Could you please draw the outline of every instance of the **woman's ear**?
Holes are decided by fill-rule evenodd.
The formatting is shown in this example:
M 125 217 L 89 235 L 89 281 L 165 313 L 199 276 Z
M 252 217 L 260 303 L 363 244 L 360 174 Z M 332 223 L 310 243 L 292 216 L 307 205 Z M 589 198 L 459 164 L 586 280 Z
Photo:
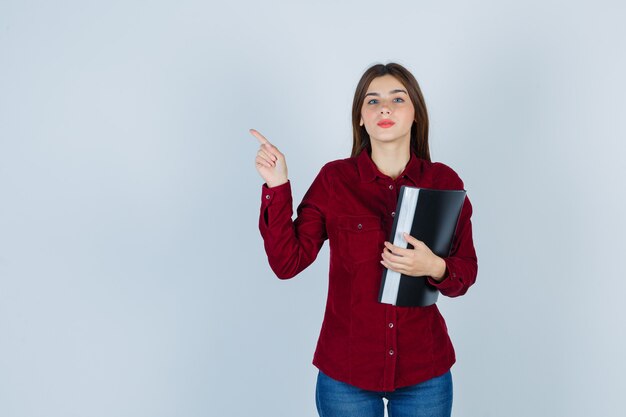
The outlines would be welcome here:
M 363 120 L 361 117 L 359 124 L 361 126 L 365 125 L 364 124 Z

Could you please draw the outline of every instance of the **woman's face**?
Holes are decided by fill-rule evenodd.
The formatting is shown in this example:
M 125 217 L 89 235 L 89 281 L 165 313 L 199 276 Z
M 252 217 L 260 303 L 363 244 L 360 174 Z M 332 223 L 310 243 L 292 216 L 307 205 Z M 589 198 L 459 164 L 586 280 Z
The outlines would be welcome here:
M 415 117 L 415 110 L 407 91 L 403 84 L 390 74 L 372 79 L 362 104 L 360 125 L 365 127 L 371 142 L 392 142 L 396 141 L 410 143 L 410 130 Z

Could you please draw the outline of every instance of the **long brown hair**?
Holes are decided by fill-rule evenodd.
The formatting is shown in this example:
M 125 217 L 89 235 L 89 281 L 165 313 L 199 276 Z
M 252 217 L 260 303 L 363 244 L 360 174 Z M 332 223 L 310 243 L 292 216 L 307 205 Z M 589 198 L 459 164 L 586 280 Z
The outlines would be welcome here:
M 371 147 L 370 138 L 364 126 L 360 126 L 361 112 L 362 104 L 371 81 L 375 78 L 389 74 L 393 76 L 404 85 L 415 109 L 415 118 L 411 128 L 410 137 L 410 147 L 417 157 L 431 161 L 428 142 L 428 131 L 429 127 L 428 116 L 425 102 L 418 83 L 414 76 L 405 68 L 401 65 L 396 63 L 390 63 L 386 64 L 377 64 L 367 69 L 361 78 L 357 86 L 354 97 L 352 110 L 353 144 L 351 156 L 357 156 L 364 148 L 371 152 Z

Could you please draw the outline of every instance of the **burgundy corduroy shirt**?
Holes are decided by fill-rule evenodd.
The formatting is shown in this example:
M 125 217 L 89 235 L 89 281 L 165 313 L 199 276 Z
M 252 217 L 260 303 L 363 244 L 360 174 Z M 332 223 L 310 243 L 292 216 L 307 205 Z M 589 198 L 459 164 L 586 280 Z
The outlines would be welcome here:
M 421 382 L 446 373 L 455 361 L 455 354 L 445 322 L 436 305 L 425 307 L 398 307 L 377 302 L 383 269 L 380 263 L 384 240 L 389 240 L 399 192 L 401 185 L 435 189 L 464 189 L 463 182 L 451 168 L 441 163 L 432 163 L 412 155 L 404 170 L 395 180 L 379 171 L 367 151 L 362 151 L 358 156 L 330 162 L 323 166 L 297 209 L 297 218 L 292 221 L 292 198 L 290 182 L 270 188 L 263 184 L 259 224 L 270 266 L 281 280 L 294 277 L 314 261 L 324 241 L 328 238 L 330 247 L 329 289 L 324 319 L 312 363 L 331 378 L 368 390 L 389 391 Z M 445 258 L 446 274 L 441 282 L 426 278 L 445 295 L 451 297 L 462 296 L 475 281 L 477 273 L 477 260 L 473 243 L 471 221 L 472 205 L 466 196 L 454 238 L 450 256 Z

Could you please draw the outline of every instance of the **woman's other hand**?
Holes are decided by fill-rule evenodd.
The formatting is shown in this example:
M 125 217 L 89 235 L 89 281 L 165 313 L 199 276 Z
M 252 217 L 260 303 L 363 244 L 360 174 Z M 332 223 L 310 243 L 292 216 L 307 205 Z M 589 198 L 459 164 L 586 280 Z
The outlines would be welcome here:
M 446 265 L 444 260 L 432 252 L 426 244 L 404 232 L 404 239 L 414 247 L 412 249 L 402 248 L 386 241 L 384 250 L 383 250 L 381 263 L 387 268 L 400 273 L 410 276 L 429 276 L 437 281 L 441 281 L 445 275 L 446 271 Z
M 260 147 L 255 160 L 257 170 L 266 183 L 269 188 L 284 184 L 288 181 L 288 174 L 286 162 L 284 155 L 259 132 L 253 129 L 250 129 L 250 133 L 258 139 L 260 143 Z

